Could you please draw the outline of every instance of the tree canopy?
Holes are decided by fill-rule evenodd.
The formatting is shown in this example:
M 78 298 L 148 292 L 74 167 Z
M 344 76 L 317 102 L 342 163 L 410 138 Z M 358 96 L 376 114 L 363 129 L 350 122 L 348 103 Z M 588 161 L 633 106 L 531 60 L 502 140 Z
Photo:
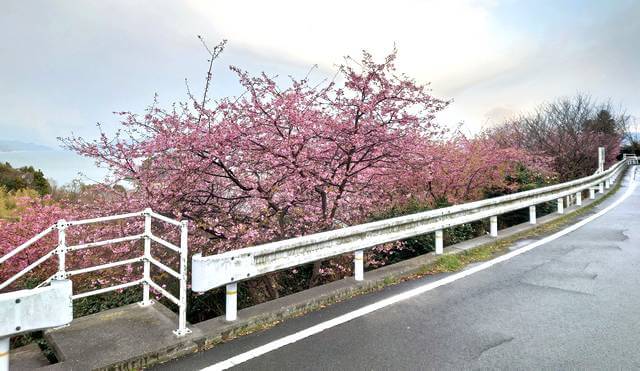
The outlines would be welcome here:
M 8 191 L 16 191 L 26 189 L 32 189 L 36 191 L 41 195 L 51 194 L 51 186 L 41 170 L 37 170 L 31 166 L 17 168 L 13 168 L 8 162 L 4 164 L 0 163 L 0 186 L 2 186 Z

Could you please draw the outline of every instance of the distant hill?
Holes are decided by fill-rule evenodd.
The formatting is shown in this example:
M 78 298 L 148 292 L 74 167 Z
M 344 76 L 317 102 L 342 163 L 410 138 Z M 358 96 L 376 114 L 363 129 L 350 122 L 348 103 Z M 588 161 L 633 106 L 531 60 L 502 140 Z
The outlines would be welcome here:
M 27 151 L 50 151 L 53 150 L 49 147 L 37 144 L 23 142 L 19 141 L 5 140 L 0 140 L 0 152 L 4 152 Z

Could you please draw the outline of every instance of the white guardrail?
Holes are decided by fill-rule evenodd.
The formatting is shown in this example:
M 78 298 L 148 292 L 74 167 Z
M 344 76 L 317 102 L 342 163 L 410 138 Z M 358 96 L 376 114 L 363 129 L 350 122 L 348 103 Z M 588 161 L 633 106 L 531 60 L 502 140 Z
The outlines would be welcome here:
M 235 320 L 237 313 L 237 282 L 268 273 L 348 253 L 354 253 L 355 280 L 363 280 L 363 251 L 367 248 L 431 232 L 435 232 L 435 254 L 443 254 L 443 230 L 457 225 L 490 218 L 490 236 L 498 236 L 497 216 L 508 212 L 529 207 L 531 224 L 536 224 L 536 204 L 557 200 L 558 212 L 563 214 L 565 197 L 569 199 L 575 197 L 575 205 L 582 205 L 582 191 L 589 190 L 589 198 L 594 199 L 597 190 L 601 193 L 613 183 L 629 164 L 639 164 L 636 156 L 624 155 L 623 159 L 604 172 L 599 160 L 599 169 L 594 175 L 561 184 L 474 202 L 429 211 L 295 238 L 227 252 L 207 257 L 197 254 L 192 257 L 192 290 L 198 293 L 226 285 L 226 320 Z M 58 264 L 57 272 L 34 289 L 0 294 L 0 307 L 6 307 L 4 313 L 19 313 L 37 316 L 36 308 L 22 313 L 15 295 L 27 295 L 39 293 L 40 287 L 50 284 L 55 286 L 73 276 L 130 264 L 143 263 L 143 276 L 139 279 L 118 285 L 70 295 L 72 300 L 138 285 L 143 285 L 143 298 L 139 304 L 145 306 L 153 303 L 149 296 L 151 288 L 178 306 L 178 327 L 173 333 L 180 337 L 191 332 L 186 325 L 187 295 L 188 225 L 186 221 L 176 221 L 147 209 L 139 212 L 75 221 L 59 221 L 0 258 L 0 269 L 12 258 L 52 232 L 57 231 L 58 245 L 0 285 L 1 291 L 47 260 L 56 256 Z M 139 217 L 144 217 L 144 231 L 139 234 L 106 240 L 67 246 L 66 233 L 70 227 Z M 67 271 L 66 255 L 75 251 L 137 240 L 144 240 L 144 251 L 142 256 L 95 266 Z M 151 233 L 153 218 L 180 228 L 180 247 Z M 157 243 L 180 255 L 179 271 L 174 270 L 151 256 L 151 242 Z M 151 265 L 179 280 L 179 298 L 173 295 L 151 279 Z M 13 325 L 3 318 L 1 325 Z M 10 332 L 5 331 L 0 336 L 10 337 Z M 39 323 L 37 318 L 32 318 L 32 325 Z M 54 305 L 65 305 L 62 299 Z M 30 319 L 20 319 L 25 323 Z
M 564 213 L 564 198 L 575 198 L 576 205 L 582 205 L 582 191 L 589 189 L 591 199 L 595 199 L 595 192 L 603 193 L 605 188 L 609 188 L 628 164 L 637 164 L 637 157 L 625 155 L 623 159 L 605 171 L 598 170 L 596 174 L 572 181 L 536 189 L 414 214 L 348 227 L 231 251 L 211 256 L 204 256 L 197 254 L 192 257 L 192 289 L 196 292 L 202 292 L 226 285 L 226 319 L 230 321 L 235 320 L 237 315 L 237 282 L 265 274 L 313 262 L 348 253 L 354 253 L 354 275 L 356 280 L 363 280 L 363 250 L 378 245 L 432 232 L 435 232 L 435 254 L 443 254 L 443 229 L 488 218 L 490 219 L 490 236 L 498 236 L 497 219 L 498 215 L 528 207 L 530 211 L 530 223 L 536 224 L 536 204 L 557 200 L 558 212 Z
M 72 282 L 67 279 L 61 280 L 53 279 L 50 286 L 28 290 L 21 290 L 0 294 L 0 339 L 0 371 L 9 371 L 10 337 L 29 332 L 66 325 L 71 322 L 73 318 L 72 295 Z
M 138 304 L 145 306 L 154 303 L 150 298 L 150 287 L 178 306 L 178 328 L 173 332 L 178 336 L 182 336 L 191 332 L 186 325 L 187 295 L 188 233 L 188 226 L 186 221 L 177 221 L 158 214 L 149 209 L 143 211 L 84 220 L 70 221 L 60 220 L 37 235 L 0 258 L 0 268 L 10 259 L 52 232 L 56 229 L 58 236 L 58 245 L 13 276 L 0 284 L 0 290 L 7 287 L 30 271 L 54 256 L 57 256 L 58 268 L 56 273 L 37 286 L 45 286 L 55 280 L 63 280 L 70 277 L 100 270 L 139 263 L 143 263 L 143 277 L 134 281 L 86 292 L 78 293 L 71 296 L 73 300 L 139 285 L 143 285 L 143 300 Z M 93 248 L 137 240 L 144 240 L 144 251 L 142 256 L 95 266 L 72 270 L 67 270 L 66 261 L 66 254 L 79 250 Z M 144 217 L 144 232 L 139 234 L 112 239 L 68 246 L 66 239 L 66 232 L 70 227 L 105 222 Z M 180 266 L 178 272 L 151 256 L 151 241 L 157 243 L 180 255 Z M 152 233 L 152 218 L 180 228 L 180 246 L 175 245 L 157 236 Z M 179 280 L 179 298 L 173 295 L 152 280 L 151 275 L 151 264 Z

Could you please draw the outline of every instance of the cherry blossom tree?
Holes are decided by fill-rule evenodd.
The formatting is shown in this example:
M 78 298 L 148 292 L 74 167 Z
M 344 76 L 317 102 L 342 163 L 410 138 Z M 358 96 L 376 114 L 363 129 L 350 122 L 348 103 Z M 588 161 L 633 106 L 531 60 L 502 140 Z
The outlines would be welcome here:
M 522 149 L 506 147 L 487 137 L 470 138 L 450 133 L 435 122 L 435 115 L 450 103 L 432 95 L 428 87 L 395 70 L 396 50 L 379 63 L 365 51 L 359 61 L 348 58 L 333 80 L 316 85 L 306 77 L 284 84 L 266 74 L 252 75 L 236 67 L 231 67 L 244 91 L 241 96 L 212 100 L 207 97 L 213 61 L 224 48 L 222 43 L 211 51 L 211 60 L 204 97 L 162 108 L 156 100 L 143 115 L 120 111 L 121 128 L 114 136 L 101 132 L 97 141 L 74 137 L 61 139 L 67 147 L 109 169 L 109 179 L 77 198 L 55 206 L 32 204 L 18 222 L 2 222 L 0 229 L 14 237 L 3 242 L 0 252 L 17 245 L 59 218 L 79 218 L 140 210 L 149 207 L 165 215 L 190 221 L 190 248 L 210 254 L 364 222 L 375 213 L 414 198 L 434 208 L 442 198 L 452 203 L 481 198 L 483 189 L 505 185 L 505 176 L 519 163 L 544 169 L 544 161 Z M 132 232 L 141 226 L 136 222 L 115 224 L 107 228 L 80 231 L 69 238 L 82 241 Z M 318 283 L 323 274 L 339 277 L 349 272 L 350 265 L 335 259 L 328 273 L 319 262 L 313 266 L 310 285 Z M 278 296 L 278 283 L 274 274 L 258 280 L 272 298 Z M 105 254 L 124 256 L 137 246 L 131 244 L 106 250 Z M 78 263 L 106 260 L 109 256 L 97 254 L 79 257 Z M 383 249 L 402 249 L 402 243 L 385 245 Z M 18 235 L 16 223 L 26 225 Z M 133 275 L 140 273 L 132 269 L 126 274 Z M 126 186 L 112 187 L 122 181 Z M 169 239 L 177 237 L 166 231 Z
M 64 140 L 67 146 L 109 168 L 117 180 L 126 179 L 134 184 L 135 192 L 129 196 L 163 213 L 191 220 L 210 241 L 205 247 L 210 253 L 332 228 L 340 225 L 358 223 L 393 185 L 395 179 L 386 176 L 392 170 L 403 166 L 406 149 L 428 146 L 443 131 L 433 121 L 435 114 L 447 105 L 446 101 L 433 97 L 426 86 L 395 72 L 395 51 L 380 64 L 365 52 L 360 62 L 340 66 L 339 74 L 344 84 L 330 82 L 323 86 L 313 86 L 305 79 L 293 81 L 283 88 L 265 74 L 254 76 L 232 66 L 246 92 L 240 98 L 225 98 L 208 107 L 198 103 L 176 105 L 171 111 L 152 106 L 143 116 L 123 112 L 123 129 L 114 138 L 103 134 L 96 142 L 73 137 Z

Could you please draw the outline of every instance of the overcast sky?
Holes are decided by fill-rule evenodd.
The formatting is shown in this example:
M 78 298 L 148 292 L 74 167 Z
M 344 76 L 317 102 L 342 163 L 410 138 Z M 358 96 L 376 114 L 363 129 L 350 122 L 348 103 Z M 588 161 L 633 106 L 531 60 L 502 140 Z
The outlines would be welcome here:
M 358 1 L 338 0 L 308 1 L 46 1 L 0 0 L 0 138 L 56 145 L 56 136 L 74 134 L 95 138 L 97 121 L 112 129 L 118 123 L 111 111 L 143 111 L 157 92 L 163 105 L 186 99 L 185 77 L 193 90 L 200 91 L 208 59 L 195 35 L 203 35 L 212 45 L 223 38 L 229 39 L 228 49 L 216 65 L 215 95 L 235 95 L 239 89 L 227 67 L 233 65 L 255 72 L 303 77 L 313 64 L 319 64 L 318 75 L 329 74 L 345 55 L 357 56 L 363 48 L 382 58 L 396 44 L 399 50 L 398 69 L 424 82 L 431 82 L 436 96 L 455 100 L 438 119 L 451 125 L 462 121 L 469 132 L 555 97 L 587 92 L 599 98 L 610 98 L 626 107 L 630 114 L 640 116 L 640 1 L 623 0 L 477 1 Z

